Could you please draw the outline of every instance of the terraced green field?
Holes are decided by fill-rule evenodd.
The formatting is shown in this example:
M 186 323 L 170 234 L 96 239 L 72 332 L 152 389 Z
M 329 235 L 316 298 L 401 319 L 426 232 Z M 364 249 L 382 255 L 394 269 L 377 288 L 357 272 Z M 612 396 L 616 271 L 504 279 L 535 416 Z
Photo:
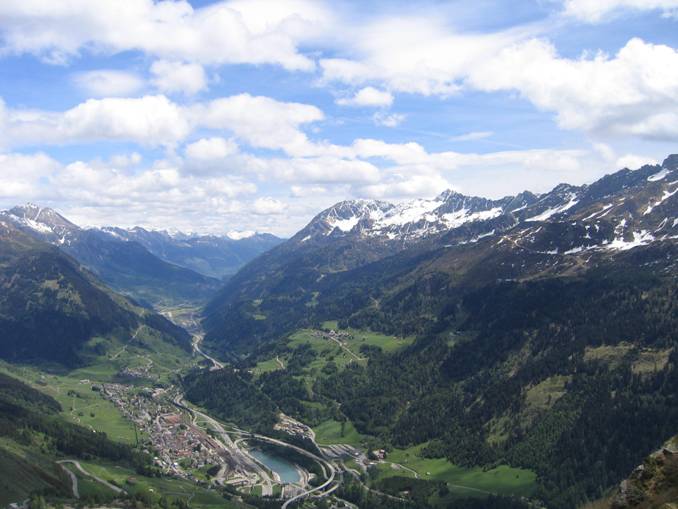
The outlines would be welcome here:
M 93 379 L 82 379 L 76 376 L 70 375 L 65 376 L 43 373 L 34 368 L 26 367 L 13 367 L 0 366 L 1 370 L 24 381 L 33 387 L 51 396 L 62 405 L 62 415 L 72 422 L 106 433 L 110 439 L 131 444 L 135 443 L 134 427 L 111 402 L 105 399 L 97 392 L 91 390 Z
M 134 427 L 122 415 L 115 405 L 101 397 L 99 393 L 92 390 L 92 385 L 98 383 L 115 382 L 120 371 L 124 368 L 138 368 L 150 365 L 152 374 L 161 382 L 166 382 L 198 361 L 190 354 L 153 336 L 142 331 L 137 338 L 138 344 L 132 345 L 113 340 L 107 341 L 108 349 L 105 353 L 92 358 L 91 363 L 83 367 L 69 371 L 61 367 L 46 366 L 43 370 L 32 366 L 14 365 L 0 361 L 0 370 L 55 398 L 61 405 L 63 409 L 62 413 L 68 420 L 106 434 L 111 439 L 125 443 L 135 443 Z M 152 381 L 142 379 L 126 379 L 125 383 L 147 384 Z M 95 338 L 91 341 L 93 345 L 99 340 Z
M 490 494 L 528 496 L 532 493 L 536 485 L 536 476 L 532 471 L 502 465 L 487 471 L 480 468 L 468 469 L 456 466 L 443 458 L 422 458 L 420 453 L 425 443 L 408 449 L 396 449 L 391 452 L 386 459 L 386 463 L 379 465 L 377 479 L 394 476 L 416 477 L 414 472 L 422 479 L 442 481 L 447 483 L 451 492 L 463 497 L 475 494 L 482 496 Z
M 316 440 L 319 445 L 342 444 L 346 444 L 355 446 L 359 446 L 365 438 L 358 432 L 350 421 L 346 421 L 342 431 L 342 427 L 340 422 L 333 420 L 329 420 L 312 429 L 316 435 Z

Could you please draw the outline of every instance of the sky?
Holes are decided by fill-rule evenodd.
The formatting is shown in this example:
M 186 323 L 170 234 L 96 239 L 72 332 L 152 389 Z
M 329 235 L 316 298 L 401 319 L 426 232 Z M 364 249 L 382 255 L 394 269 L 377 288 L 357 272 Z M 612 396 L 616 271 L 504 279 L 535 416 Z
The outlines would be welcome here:
M 345 199 L 376 199 L 395 202 L 435 196 L 447 189 L 495 198 L 524 191 L 545 192 L 561 182 L 584 184 L 624 167 L 634 169 L 678 151 L 678 0 L 465 0 L 354 1 L 291 0 L 165 1 L 141 0 L 1 0 L 0 5 L 0 208 L 31 202 L 55 208 L 76 223 L 89 226 L 118 225 L 218 234 L 236 230 L 292 235 L 323 209 Z

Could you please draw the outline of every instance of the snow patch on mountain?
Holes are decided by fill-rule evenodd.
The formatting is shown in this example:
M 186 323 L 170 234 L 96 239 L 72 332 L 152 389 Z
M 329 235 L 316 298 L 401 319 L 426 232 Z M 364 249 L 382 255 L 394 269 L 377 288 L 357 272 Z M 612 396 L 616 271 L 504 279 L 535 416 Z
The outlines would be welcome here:
M 551 208 L 539 214 L 526 219 L 524 220 L 529 222 L 540 221 L 545 221 L 549 219 L 553 216 L 559 214 L 568 210 L 577 204 L 579 201 L 575 194 L 571 194 L 568 202 L 564 204 L 557 207 Z
M 647 177 L 647 181 L 653 182 L 663 180 L 670 172 L 671 171 L 667 169 L 663 169 L 657 173 Z
M 470 222 L 489 220 L 500 216 L 503 212 L 502 207 L 494 207 L 494 208 L 469 214 L 469 211 L 465 209 L 452 213 L 444 214 L 442 218 L 447 227 L 451 229 L 456 228 Z
M 648 244 L 655 240 L 655 237 L 645 230 L 632 233 L 633 237 L 633 241 L 626 241 L 620 237 L 615 238 L 615 239 L 605 247 L 610 250 L 624 251 Z
M 657 201 L 649 205 L 643 214 L 643 215 L 647 215 L 651 213 L 653 209 L 678 192 L 678 187 L 672 191 L 665 190 L 661 198 Z
M 52 228 L 46 224 L 25 217 L 13 216 L 16 220 L 20 224 L 40 233 L 49 234 L 54 233 Z
M 438 218 L 430 213 L 441 206 L 443 202 L 439 200 L 420 200 L 422 199 L 398 205 L 393 209 L 384 215 L 375 225 L 379 230 L 391 226 L 402 226 L 412 223 L 416 223 L 422 220 L 427 220 L 432 223 Z

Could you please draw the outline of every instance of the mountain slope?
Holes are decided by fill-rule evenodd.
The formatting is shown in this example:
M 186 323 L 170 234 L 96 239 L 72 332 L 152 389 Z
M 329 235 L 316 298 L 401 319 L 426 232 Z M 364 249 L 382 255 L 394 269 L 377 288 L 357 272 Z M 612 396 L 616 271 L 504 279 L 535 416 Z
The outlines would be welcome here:
M 13 502 L 20 502 L 37 493 L 68 499 L 72 496 L 70 480 L 55 461 L 66 456 L 87 459 L 100 458 L 120 464 L 141 466 L 148 464 L 149 458 L 129 446 L 109 440 L 105 433 L 93 433 L 90 429 L 68 422 L 59 414 L 61 407 L 57 401 L 14 378 L 0 372 L 0 473 L 0 504 L 5 506 Z
M 568 509 L 602 496 L 659 444 L 675 433 L 678 420 L 678 307 L 678 157 L 672 155 L 661 165 L 621 171 L 583 187 L 560 185 L 547 194 L 484 202 L 448 192 L 424 207 L 420 201 L 398 206 L 361 202 L 342 203 L 320 214 L 301 233 L 243 268 L 208 307 L 206 342 L 214 349 L 242 355 L 244 368 L 274 359 L 271 353 L 290 352 L 290 333 L 304 327 L 329 327 L 323 322 L 338 321 L 338 326 L 417 338 L 411 346 L 389 355 L 374 347 L 360 352 L 370 359 L 320 372 L 301 400 L 278 402 L 291 415 L 301 419 L 303 403 L 335 408 L 335 420 L 349 420 L 359 433 L 401 450 L 418 445 L 426 458 L 445 458 L 456 466 L 492 468 L 503 463 L 537 472 L 539 488 L 535 495 L 551 508 Z M 396 212 L 409 218 L 394 230 L 384 230 L 383 221 Z M 289 368 L 276 371 L 278 387 L 292 387 L 294 380 Z M 448 214 L 457 214 L 453 228 Z
M 72 365 L 82 363 L 87 355 L 87 342 L 95 336 L 112 336 L 128 342 L 142 326 L 168 342 L 187 348 L 191 345 L 188 334 L 161 317 L 136 306 L 107 289 L 90 274 L 82 270 L 78 263 L 53 246 L 35 239 L 16 228 L 13 222 L 0 218 L 0 286 L 3 290 L 0 294 L 0 358 L 16 361 L 46 361 Z
M 635 247 L 674 242 L 678 232 L 678 157 L 670 156 L 662 166 L 647 166 L 635 171 L 623 170 L 587 186 L 575 187 L 563 184 L 541 197 L 527 193 L 494 201 L 446 192 L 434 200 L 419 200 L 398 206 L 379 202 L 342 202 L 321 213 L 291 239 L 253 261 L 231 279 L 206 310 L 207 341 L 217 348 L 244 347 L 249 339 L 265 339 L 312 323 L 340 319 L 373 326 L 386 332 L 408 334 L 422 331 L 421 308 L 406 306 L 398 303 L 409 294 L 421 296 L 420 286 L 430 286 L 432 305 L 442 302 L 432 289 L 474 287 L 499 279 L 522 279 L 570 274 L 591 267 Z
M 189 301 L 196 302 L 204 301 L 214 294 L 221 284 L 218 280 L 197 273 L 189 269 L 172 264 L 158 258 L 137 242 L 123 240 L 101 230 L 80 228 L 61 216 L 53 210 L 30 205 L 16 207 L 2 213 L 1 217 L 7 222 L 11 222 L 21 231 L 38 239 L 54 244 L 88 268 L 114 289 L 131 296 L 138 300 L 158 304 Z
M 637 467 L 630 476 L 621 483 L 610 504 L 611 509 L 669 509 L 678 503 L 678 437 L 673 437 L 659 449 L 647 457 L 642 464 Z

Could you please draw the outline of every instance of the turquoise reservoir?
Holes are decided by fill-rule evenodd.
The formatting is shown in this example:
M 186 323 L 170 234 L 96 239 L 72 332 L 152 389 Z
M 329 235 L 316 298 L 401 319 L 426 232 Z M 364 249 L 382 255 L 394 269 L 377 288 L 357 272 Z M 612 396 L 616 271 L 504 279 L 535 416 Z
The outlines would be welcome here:
M 298 483 L 300 480 L 300 476 L 294 464 L 279 456 L 268 453 L 259 449 L 253 449 L 248 452 L 254 457 L 272 471 L 279 475 L 283 483 Z

